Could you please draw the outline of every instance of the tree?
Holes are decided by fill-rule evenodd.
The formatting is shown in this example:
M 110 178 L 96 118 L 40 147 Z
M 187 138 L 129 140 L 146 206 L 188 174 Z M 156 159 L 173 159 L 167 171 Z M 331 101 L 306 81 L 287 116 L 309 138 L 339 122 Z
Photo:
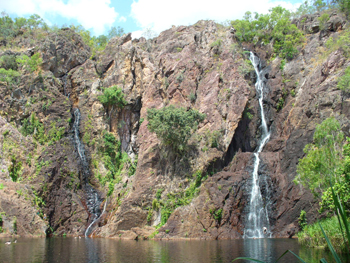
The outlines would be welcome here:
M 119 37 L 123 35 L 124 33 L 124 29 L 119 26 L 117 28 L 114 26 L 112 27 L 111 27 L 108 33 L 108 40 L 112 39 L 112 38 L 117 36 Z
M 205 114 L 201 114 L 196 110 L 193 109 L 187 110 L 184 108 L 177 108 L 172 105 L 159 109 L 148 109 L 147 114 L 148 124 L 148 128 L 151 132 L 155 132 L 157 136 L 161 140 L 164 145 L 169 145 L 173 149 L 175 153 L 179 154 L 183 153 L 186 149 L 187 143 L 192 133 L 196 131 L 198 127 L 198 123 L 203 121 L 205 118 Z
M 300 160 L 297 169 L 298 176 L 294 181 L 307 187 L 316 195 L 318 195 L 318 189 L 323 191 L 329 187 L 329 181 L 333 184 L 340 181 L 340 175 L 342 172 L 344 164 L 343 153 L 343 143 L 344 137 L 343 133 L 340 129 L 340 123 L 333 117 L 327 119 L 317 126 L 313 138 L 314 142 L 306 145 L 304 149 L 306 156 Z
M 115 108 L 123 108 L 126 104 L 126 100 L 124 99 L 124 95 L 122 91 L 122 89 L 117 86 L 111 86 L 113 87 L 106 88 L 102 88 L 103 90 L 103 94 L 99 96 L 98 97 L 99 100 L 103 105 L 106 109 L 110 123 L 110 130 L 111 128 L 111 116 Z

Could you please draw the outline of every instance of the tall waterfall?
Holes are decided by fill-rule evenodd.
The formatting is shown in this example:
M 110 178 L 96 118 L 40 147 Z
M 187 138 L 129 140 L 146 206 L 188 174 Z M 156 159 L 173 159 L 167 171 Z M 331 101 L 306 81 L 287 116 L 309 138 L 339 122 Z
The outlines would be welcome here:
M 95 222 L 100 218 L 101 214 L 100 206 L 102 201 L 99 196 L 96 190 L 89 184 L 88 179 L 90 176 L 90 172 L 88 163 L 86 157 L 83 143 L 81 141 L 79 135 L 79 127 L 81 115 L 79 110 L 77 107 L 74 111 L 74 122 L 73 127 L 74 137 L 74 141 L 81 163 L 83 169 L 82 173 L 83 175 L 82 182 L 82 186 L 85 192 L 87 201 L 86 204 L 89 212 L 91 216 L 92 221 L 88 227 L 85 232 L 85 236 L 88 237 Z
M 252 177 L 252 187 L 250 195 L 249 211 L 248 218 L 244 232 L 244 238 L 257 238 L 270 237 L 271 233 L 269 223 L 268 213 L 266 203 L 264 204 L 259 183 L 259 178 L 258 174 L 260 161 L 259 154 L 263 149 L 266 144 L 270 138 L 270 133 L 267 126 L 265 114 L 263 105 L 264 93 L 264 86 L 262 73 L 259 69 L 260 59 L 250 51 L 250 60 L 254 67 L 257 76 L 257 80 L 255 86 L 257 92 L 260 109 L 261 121 L 261 138 L 257 150 L 254 154 L 255 159 L 254 163 L 254 167 Z

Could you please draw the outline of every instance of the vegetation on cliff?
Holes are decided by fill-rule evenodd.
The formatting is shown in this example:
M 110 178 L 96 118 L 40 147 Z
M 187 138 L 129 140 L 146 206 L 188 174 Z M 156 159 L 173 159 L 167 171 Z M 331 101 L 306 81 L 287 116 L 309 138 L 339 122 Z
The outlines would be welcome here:
M 151 132 L 155 132 L 156 134 L 161 140 L 163 144 L 169 146 L 173 149 L 175 153 L 182 154 L 187 148 L 187 143 L 192 134 L 197 130 L 198 124 L 204 120 L 206 114 L 202 114 L 197 111 L 193 109 L 187 110 L 183 108 L 177 108 L 171 105 L 160 109 L 149 109 L 147 112 L 148 127 Z

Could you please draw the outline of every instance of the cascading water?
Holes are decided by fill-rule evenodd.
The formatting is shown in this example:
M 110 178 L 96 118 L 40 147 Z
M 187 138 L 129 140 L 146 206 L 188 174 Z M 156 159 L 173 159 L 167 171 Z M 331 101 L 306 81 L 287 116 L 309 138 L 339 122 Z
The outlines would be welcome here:
M 256 90 L 257 91 L 261 117 L 261 139 L 257 150 L 254 154 L 255 157 L 254 166 L 252 177 L 252 187 L 250 195 L 249 211 L 248 218 L 244 232 L 244 238 L 258 238 L 271 237 L 271 232 L 270 230 L 268 213 L 266 203 L 264 204 L 259 183 L 259 179 L 258 174 L 260 161 L 259 154 L 263 149 L 266 144 L 270 138 L 270 133 L 267 126 L 263 104 L 264 94 L 264 86 L 263 79 L 261 71 L 259 71 L 259 67 L 260 61 L 258 57 L 251 52 L 250 53 L 250 60 L 254 67 L 257 76 L 257 80 L 255 84 Z
M 81 116 L 80 112 L 77 107 L 74 111 L 74 122 L 73 126 L 74 138 L 75 145 L 80 159 L 83 170 L 82 172 L 83 176 L 82 180 L 83 184 L 82 185 L 85 192 L 87 201 L 86 203 L 89 213 L 93 216 L 91 224 L 88 227 L 85 232 L 85 236 L 88 237 L 95 222 L 100 218 L 102 214 L 100 208 L 101 203 L 102 201 L 99 196 L 97 192 L 88 182 L 88 178 L 90 177 L 90 173 L 89 166 L 87 161 L 83 144 L 80 140 L 79 133 L 79 125 Z M 105 205 L 106 207 L 106 202 Z

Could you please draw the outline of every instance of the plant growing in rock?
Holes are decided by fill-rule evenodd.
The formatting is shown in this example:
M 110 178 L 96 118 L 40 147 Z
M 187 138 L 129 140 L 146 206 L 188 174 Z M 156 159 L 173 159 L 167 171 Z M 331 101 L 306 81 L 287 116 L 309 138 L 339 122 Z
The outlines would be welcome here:
M 98 97 L 99 100 L 106 109 L 110 123 L 110 130 L 111 128 L 111 117 L 115 108 L 117 108 L 121 109 L 127 104 L 122 91 L 122 89 L 117 86 L 113 86 L 106 88 L 102 88 L 103 90 L 103 94 L 99 96 Z
M 5 68 L 0 68 L 0 81 L 6 82 L 6 84 L 10 86 L 11 85 L 16 84 L 17 80 L 20 75 L 20 73 L 18 71 L 10 69 L 6 70 Z
M 325 30 L 327 26 L 327 23 L 329 19 L 329 15 L 326 13 L 322 14 L 319 18 L 318 17 L 319 23 L 320 30 Z
M 162 142 L 164 145 L 168 145 L 173 149 L 175 153 L 180 154 L 184 152 L 187 148 L 187 143 L 192 134 L 197 130 L 199 122 L 203 121 L 205 117 L 205 114 L 201 114 L 196 110 L 191 109 L 187 110 L 184 108 L 177 108 L 172 105 L 159 109 L 155 109 L 155 108 L 147 110 L 148 128 L 151 132 L 155 132 L 157 136 Z
M 337 85 L 337 87 L 341 90 L 345 91 L 346 92 L 350 92 L 350 67 L 347 67 L 343 76 L 339 78 Z
M 35 54 L 29 58 L 28 56 L 24 55 L 21 56 L 16 59 L 17 63 L 18 63 L 22 66 L 25 66 L 29 68 L 30 72 L 34 72 L 34 71 L 38 70 L 38 68 L 42 63 L 42 58 L 41 58 L 39 53 L 37 53 Z

